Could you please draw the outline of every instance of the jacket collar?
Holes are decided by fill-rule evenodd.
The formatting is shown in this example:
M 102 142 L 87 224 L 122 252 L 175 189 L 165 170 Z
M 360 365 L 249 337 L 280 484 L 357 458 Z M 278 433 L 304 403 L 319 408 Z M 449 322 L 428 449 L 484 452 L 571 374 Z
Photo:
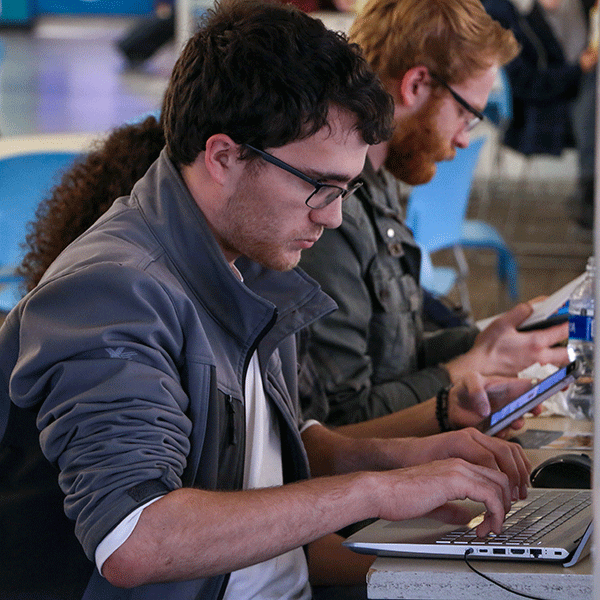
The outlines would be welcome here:
M 205 306 L 219 323 L 244 345 L 276 318 L 275 324 L 270 335 L 274 346 L 283 338 L 334 309 L 336 305 L 319 287 L 317 283 L 298 268 L 283 273 L 267 269 L 243 257 L 235 262 L 244 278 L 243 284 L 234 274 L 226 260 L 202 212 L 194 200 L 179 173 L 163 150 L 161 155 L 132 191 L 132 200 L 137 203 L 149 227 L 199 302 Z
M 366 189 L 364 191 L 360 189 L 356 192 L 357 195 L 368 198 L 368 202 L 382 214 L 389 217 L 402 221 L 404 217 L 401 205 L 397 202 L 401 199 L 405 200 L 408 196 L 410 192 L 410 187 L 396 178 L 383 166 L 376 171 L 367 157 L 361 176 Z M 391 189 L 395 192 L 390 195 Z

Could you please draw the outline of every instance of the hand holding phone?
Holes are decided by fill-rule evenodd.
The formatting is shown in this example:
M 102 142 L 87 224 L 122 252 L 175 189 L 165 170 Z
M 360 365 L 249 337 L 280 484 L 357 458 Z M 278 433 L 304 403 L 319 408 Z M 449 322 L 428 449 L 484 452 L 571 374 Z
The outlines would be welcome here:
M 580 361 L 576 360 L 558 370 L 550 376 L 539 382 L 526 392 L 500 409 L 492 413 L 476 427 L 488 435 L 493 435 L 510 425 L 514 421 L 551 396 L 563 389 L 578 378 L 584 370 Z

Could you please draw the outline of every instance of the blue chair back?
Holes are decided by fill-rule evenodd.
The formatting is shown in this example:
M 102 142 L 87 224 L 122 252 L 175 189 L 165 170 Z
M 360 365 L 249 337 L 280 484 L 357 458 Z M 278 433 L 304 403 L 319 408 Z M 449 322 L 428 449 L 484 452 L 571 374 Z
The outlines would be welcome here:
M 49 194 L 52 188 L 59 182 L 63 171 L 67 170 L 79 155 L 77 151 L 53 151 L 51 152 L 34 152 L 0 157 L 0 310 L 5 311 L 10 310 L 18 298 L 19 281 L 14 274 L 14 270 L 22 260 L 28 224 L 34 220 L 37 207 Z
M 512 94 L 510 82 L 507 74 L 505 68 L 499 68 L 498 75 L 500 85 L 493 88 L 489 95 L 487 104 L 483 112 L 486 117 L 496 126 L 501 126 L 507 124 L 511 121 L 513 115 L 512 104 Z
M 134 125 L 138 123 L 142 123 L 145 119 L 151 116 L 155 117 L 156 120 L 159 121 L 161 112 L 158 108 L 158 110 L 153 110 L 147 111 L 132 118 L 126 121 L 125 124 L 130 125 Z
M 475 139 L 466 149 L 458 149 L 454 160 L 439 163 L 435 175 L 430 182 L 412 188 L 407 207 L 406 224 L 410 227 L 417 242 L 423 250 L 430 253 L 459 243 L 468 204 L 474 173 L 485 138 Z

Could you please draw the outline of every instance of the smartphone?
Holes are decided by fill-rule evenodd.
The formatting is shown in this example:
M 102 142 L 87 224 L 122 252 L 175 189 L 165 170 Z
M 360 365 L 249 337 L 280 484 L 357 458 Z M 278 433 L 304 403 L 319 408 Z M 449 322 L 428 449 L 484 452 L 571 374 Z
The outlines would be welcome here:
M 558 313 L 536 322 L 525 326 L 520 326 L 516 329 L 521 332 L 531 331 L 540 329 L 544 329 L 556 325 L 561 324 L 568 321 L 569 317 L 568 312 L 563 313 Z
M 566 366 L 559 369 L 553 374 L 536 384 L 529 390 L 497 411 L 492 413 L 476 427 L 490 436 L 505 428 L 512 422 L 526 413 L 546 399 L 567 386 L 578 378 L 583 373 L 583 366 L 580 360 L 575 360 Z

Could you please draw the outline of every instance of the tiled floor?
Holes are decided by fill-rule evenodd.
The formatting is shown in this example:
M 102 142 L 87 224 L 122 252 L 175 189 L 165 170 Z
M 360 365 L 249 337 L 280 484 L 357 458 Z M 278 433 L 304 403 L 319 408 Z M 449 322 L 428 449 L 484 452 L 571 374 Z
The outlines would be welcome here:
M 44 18 L 32 32 L 0 30 L 0 55 L 5 54 L 0 63 L 0 133 L 5 137 L 42 133 L 101 133 L 112 127 L 146 112 L 158 109 L 175 56 L 174 44 L 165 46 L 147 63 L 137 70 L 130 70 L 114 43 L 134 22 L 126 18 Z M 500 177 L 490 178 L 489 157 L 480 169 L 469 211 L 470 215 L 486 218 L 498 228 L 516 253 L 520 267 L 522 299 L 550 293 L 584 270 L 587 257 L 592 251 L 592 234 L 582 230 L 571 220 L 568 208 L 573 185 L 573 156 L 567 156 L 564 160 L 552 163 L 543 170 L 533 169 L 527 185 L 519 185 L 515 167 L 510 164 Z M 484 318 L 508 306 L 497 287 L 492 253 L 481 251 L 467 253 L 471 274 L 469 285 L 475 318 Z M 433 256 L 435 262 L 451 264 L 452 258 L 443 252 Z M 519 208 L 518 212 L 507 210 L 511 204 Z

